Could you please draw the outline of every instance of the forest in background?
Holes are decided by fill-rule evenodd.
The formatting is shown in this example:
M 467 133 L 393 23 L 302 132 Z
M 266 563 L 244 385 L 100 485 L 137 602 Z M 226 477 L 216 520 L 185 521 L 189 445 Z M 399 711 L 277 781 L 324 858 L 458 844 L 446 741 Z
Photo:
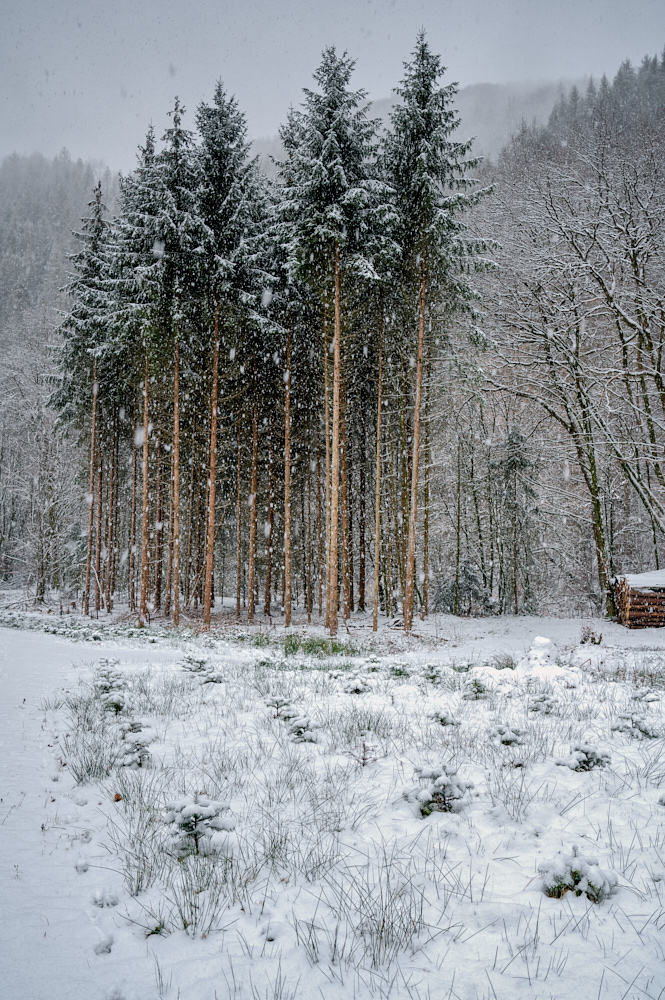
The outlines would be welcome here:
M 665 58 L 622 67 L 615 79 L 561 96 L 545 125 L 523 125 L 494 163 L 477 163 L 461 135 L 453 87 L 440 85 L 440 63 L 420 38 L 386 131 L 373 123 L 362 94 L 350 89 L 352 63 L 328 50 L 317 74 L 317 84 L 281 131 L 286 155 L 272 182 L 251 158 L 243 114 L 221 88 L 195 113 L 196 134 L 187 131 L 177 102 L 160 149 L 149 132 L 136 172 L 118 182 L 107 173 L 94 195 L 63 289 L 63 252 L 100 171 L 68 159 L 10 158 L 1 165 L 0 317 L 5 355 L 0 433 L 0 570 L 7 584 L 26 584 L 39 599 L 52 590 L 79 597 L 88 611 L 112 608 L 116 595 L 140 614 L 198 612 L 206 619 L 221 596 L 237 596 L 237 612 L 324 615 L 330 628 L 357 609 L 404 615 L 405 625 L 432 608 L 461 614 L 613 612 L 610 581 L 616 572 L 657 568 L 662 557 L 663 482 L 663 142 Z

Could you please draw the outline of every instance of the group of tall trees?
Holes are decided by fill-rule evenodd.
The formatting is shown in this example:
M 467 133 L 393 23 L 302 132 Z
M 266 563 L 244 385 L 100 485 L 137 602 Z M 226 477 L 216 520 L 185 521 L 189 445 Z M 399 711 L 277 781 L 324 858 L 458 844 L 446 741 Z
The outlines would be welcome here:
M 356 606 L 367 606 L 367 562 L 374 560 L 374 613 L 395 611 L 394 592 L 400 590 L 405 628 L 410 630 L 415 610 L 427 608 L 427 535 L 420 461 L 428 409 L 424 384 L 437 330 L 457 311 L 470 309 L 475 296 L 467 276 L 482 265 L 482 242 L 468 237 L 461 217 L 483 194 L 471 178 L 470 143 L 456 142 L 455 85 L 441 86 L 443 67 L 420 33 L 387 131 L 371 119 L 364 92 L 350 89 L 353 61 L 327 48 L 299 109 L 292 109 L 280 133 L 285 155 L 270 183 L 249 155 L 245 119 L 219 83 L 212 102 L 197 108 L 195 134 L 183 127 L 184 112 L 177 99 L 159 150 L 151 128 L 134 172 L 121 180 L 118 212 L 109 218 L 98 185 L 72 261 L 71 309 L 61 325 L 60 382 L 52 398 L 63 422 L 89 434 L 88 518 L 83 591 L 84 611 L 111 609 L 117 587 L 127 590 L 130 606 L 144 622 L 153 608 L 179 621 L 181 602 L 201 609 L 208 625 L 216 590 L 229 589 L 227 562 L 234 563 L 237 611 L 243 597 L 250 621 L 255 615 L 262 581 L 265 614 L 277 603 L 290 624 L 293 601 L 301 596 L 310 617 L 316 608 L 333 634 Z M 374 547 L 367 514 L 374 494 Z M 417 546 L 417 528 L 424 528 L 424 544 Z
M 4 580 L 29 580 L 38 596 L 77 587 L 83 609 L 91 615 L 125 601 L 140 619 L 196 613 L 207 625 L 221 598 L 241 616 L 306 614 L 335 632 L 354 610 L 401 616 L 407 630 L 431 608 L 456 614 L 613 611 L 611 582 L 616 573 L 663 565 L 665 465 L 665 339 L 665 55 L 561 96 L 546 125 L 523 124 L 495 163 L 479 163 L 460 135 L 454 85 L 443 85 L 443 67 L 420 34 L 387 120 L 376 122 L 363 92 L 352 89 L 353 61 L 328 48 L 299 107 L 291 110 L 281 131 L 278 161 L 267 172 L 251 155 L 244 115 L 220 84 L 194 115 L 192 132 L 177 99 L 162 139 L 150 128 L 132 174 L 92 187 L 92 172 L 63 159 L 56 167 L 93 192 L 62 293 L 54 253 L 35 227 L 17 235 L 7 201 L 0 230 L 0 265 L 17 303 L 0 305 L 13 332 L 0 407 L 0 572 Z M 21 306 L 36 274 L 44 287 L 40 299 Z M 54 331 L 46 310 L 55 303 L 64 309 Z M 48 329 L 48 364 L 38 346 Z

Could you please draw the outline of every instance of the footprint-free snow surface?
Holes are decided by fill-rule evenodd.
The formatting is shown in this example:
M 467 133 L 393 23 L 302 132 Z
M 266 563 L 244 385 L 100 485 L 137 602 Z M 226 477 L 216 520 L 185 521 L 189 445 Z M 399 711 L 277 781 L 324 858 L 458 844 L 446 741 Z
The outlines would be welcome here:
M 106 630 L 91 641 L 75 641 L 36 630 L 0 629 L 0 997 L 4 1000 L 336 1000 L 373 997 L 603 1000 L 665 997 L 665 635 L 650 630 L 637 636 L 608 625 L 602 643 L 580 642 L 580 624 L 516 620 L 514 627 L 477 622 L 465 627 L 448 619 L 438 625 L 436 640 L 394 652 L 348 649 L 331 656 L 323 642 L 235 641 L 160 638 L 156 645 Z M 441 643 L 448 623 L 455 640 Z

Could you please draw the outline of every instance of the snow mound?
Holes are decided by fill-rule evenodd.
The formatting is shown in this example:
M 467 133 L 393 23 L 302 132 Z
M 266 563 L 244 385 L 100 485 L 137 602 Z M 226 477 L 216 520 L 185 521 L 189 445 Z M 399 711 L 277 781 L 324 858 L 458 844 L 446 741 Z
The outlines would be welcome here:
M 546 681 L 561 681 L 568 687 L 576 687 L 579 682 L 579 676 L 574 671 L 556 664 L 556 652 L 551 639 L 536 635 L 527 654 L 517 665 L 515 669 L 515 674 L 520 680 L 533 679 L 538 679 Z

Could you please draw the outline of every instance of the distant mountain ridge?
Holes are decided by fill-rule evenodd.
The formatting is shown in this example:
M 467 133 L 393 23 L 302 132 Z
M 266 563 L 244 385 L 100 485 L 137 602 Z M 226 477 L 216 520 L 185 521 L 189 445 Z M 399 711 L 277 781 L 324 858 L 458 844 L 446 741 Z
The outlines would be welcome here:
M 586 79 L 571 81 L 567 80 L 500 84 L 483 83 L 470 85 L 460 89 L 456 97 L 456 104 L 461 116 L 460 140 L 475 137 L 474 155 L 495 159 L 518 127 L 522 122 L 544 124 L 562 93 L 568 93 L 574 85 L 581 89 L 586 86 Z M 271 158 L 279 159 L 283 150 L 278 136 L 258 138 L 252 142 L 252 153 L 260 157 L 263 169 L 270 177 L 275 173 Z M 386 122 L 395 102 L 394 98 L 384 98 L 372 102 L 372 116 Z

